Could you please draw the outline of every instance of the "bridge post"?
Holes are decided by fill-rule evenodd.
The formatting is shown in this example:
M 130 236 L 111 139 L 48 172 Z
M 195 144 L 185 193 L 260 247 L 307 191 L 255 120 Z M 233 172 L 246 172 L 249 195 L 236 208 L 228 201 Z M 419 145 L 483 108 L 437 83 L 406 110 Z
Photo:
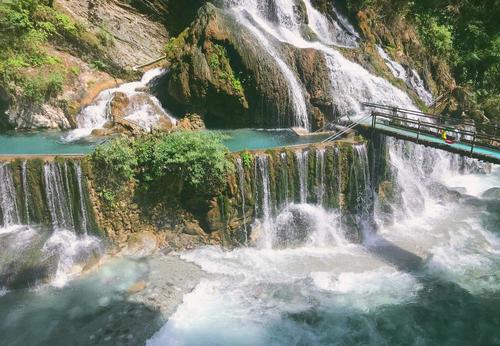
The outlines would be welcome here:
M 472 139 L 471 148 L 470 155 L 474 154 L 473 153 L 474 148 L 476 139 L 476 132 L 474 132 L 473 141 Z
M 420 119 L 418 119 L 418 123 L 417 134 L 417 138 L 416 140 L 418 145 L 419 143 L 420 127 Z

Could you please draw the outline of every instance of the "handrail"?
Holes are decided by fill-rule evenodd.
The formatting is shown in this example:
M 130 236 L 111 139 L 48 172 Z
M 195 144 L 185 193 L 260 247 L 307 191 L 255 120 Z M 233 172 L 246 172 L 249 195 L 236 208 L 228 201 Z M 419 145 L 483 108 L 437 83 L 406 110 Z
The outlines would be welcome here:
M 373 116 L 370 114 L 358 120 L 357 122 L 355 121 L 345 129 L 329 137 L 322 141 L 322 143 L 330 142 L 335 140 L 344 134 L 351 130 L 358 125 L 359 125 L 362 120 L 365 120 Z
M 447 131 L 451 133 L 460 135 L 460 139 L 462 142 L 470 145 L 470 150 L 469 155 L 474 156 L 474 150 L 478 144 L 484 147 L 489 147 L 498 150 L 500 147 L 500 139 L 496 138 L 496 130 L 493 136 L 465 130 L 458 129 L 453 127 L 452 130 L 449 130 L 450 126 L 424 122 L 419 119 L 404 118 L 396 115 L 397 114 L 389 114 L 373 111 L 371 113 L 372 118 L 372 122 L 371 126 L 374 131 L 376 129 L 377 117 L 389 120 L 395 120 L 405 124 L 405 125 L 392 124 L 389 126 L 392 126 L 414 131 L 416 130 L 417 134 L 416 140 L 419 144 L 420 134 L 421 132 L 428 133 L 435 135 L 436 133 L 432 131 L 422 131 L 422 126 L 425 130 L 426 127 L 432 129 Z M 413 124 L 418 126 L 415 129 L 407 124 Z
M 363 102 L 362 105 L 364 107 L 387 110 L 394 112 L 416 115 L 416 116 L 434 119 L 437 120 L 459 120 L 454 118 L 443 116 L 438 116 L 428 113 L 402 108 L 384 105 L 377 104 L 368 102 Z M 486 124 L 478 124 L 464 120 L 460 120 L 460 124 L 473 126 L 477 127 L 481 127 L 492 128 L 496 130 L 500 127 L 499 123 L 494 122 Z
M 377 112 L 372 113 L 375 117 L 379 117 L 401 121 L 407 123 L 413 124 L 425 127 L 433 128 L 439 130 L 449 130 L 450 126 L 446 125 L 435 124 L 407 118 L 405 118 L 389 114 Z M 458 133 L 462 135 L 466 135 L 479 137 L 490 140 L 496 141 L 500 141 L 500 138 L 498 138 L 494 135 L 488 135 L 480 133 L 467 130 L 458 129 L 453 127 L 450 132 Z

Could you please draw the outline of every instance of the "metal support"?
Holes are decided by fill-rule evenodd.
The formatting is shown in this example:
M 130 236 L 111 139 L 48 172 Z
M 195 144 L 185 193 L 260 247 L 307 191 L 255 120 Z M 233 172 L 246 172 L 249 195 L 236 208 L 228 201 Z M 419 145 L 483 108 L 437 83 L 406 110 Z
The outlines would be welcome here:
M 475 143 L 476 139 L 476 133 L 474 133 L 473 139 L 471 144 L 471 148 L 470 155 L 474 154 L 473 153 Z
M 420 128 L 420 119 L 418 119 L 418 124 L 417 133 L 417 137 L 416 141 L 418 145 L 419 142 Z

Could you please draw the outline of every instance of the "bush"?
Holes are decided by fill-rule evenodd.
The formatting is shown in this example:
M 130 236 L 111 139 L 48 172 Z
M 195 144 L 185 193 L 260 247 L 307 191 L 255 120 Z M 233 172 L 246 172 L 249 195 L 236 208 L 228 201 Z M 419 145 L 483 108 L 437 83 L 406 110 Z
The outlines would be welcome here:
M 223 138 L 221 135 L 208 132 L 178 132 L 164 137 L 156 143 L 153 151 L 151 151 L 153 160 L 152 165 L 152 176 L 153 180 L 161 179 L 166 176 L 173 176 L 182 181 L 184 185 L 191 189 L 204 193 L 210 194 L 219 191 L 224 186 L 227 171 L 232 169 L 231 164 L 227 157 L 228 150 L 222 143 Z
M 105 189 L 111 189 L 117 192 L 122 187 L 124 182 L 130 181 L 134 177 L 137 166 L 137 158 L 129 139 L 125 138 L 119 138 L 105 144 L 97 147 L 93 153 L 91 158 L 95 169 L 98 184 Z
M 228 158 L 228 149 L 222 144 L 223 136 L 209 132 L 176 132 L 170 135 L 160 134 L 151 134 L 132 140 L 121 138 L 104 145 L 98 147 L 92 155 L 92 159 L 99 185 L 103 189 L 118 191 L 125 181 L 136 179 L 145 190 L 161 189 L 166 180 L 170 182 L 174 181 L 182 184 L 182 188 L 201 195 L 205 194 L 209 195 L 218 193 L 224 186 L 227 172 L 231 172 L 233 167 L 231 162 Z

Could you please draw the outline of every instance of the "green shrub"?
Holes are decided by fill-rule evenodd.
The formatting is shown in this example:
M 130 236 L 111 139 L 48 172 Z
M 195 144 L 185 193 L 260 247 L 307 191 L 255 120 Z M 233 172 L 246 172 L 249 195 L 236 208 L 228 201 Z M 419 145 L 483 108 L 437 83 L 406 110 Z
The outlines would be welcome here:
M 120 138 L 101 146 L 97 147 L 92 155 L 92 159 L 99 185 L 101 189 L 118 190 L 124 181 L 136 179 L 144 190 L 161 190 L 165 181 L 182 182 L 182 187 L 200 194 L 214 194 L 220 191 L 225 184 L 227 172 L 231 172 L 234 168 L 228 157 L 228 150 L 222 143 L 224 137 L 219 134 L 208 132 L 176 132 L 169 135 L 159 133 L 145 135 L 134 140 Z
M 240 154 L 240 156 L 242 160 L 242 162 L 245 168 L 250 169 L 253 165 L 253 160 L 252 155 L 250 152 L 246 151 Z
M 29 100 L 35 103 L 41 103 L 50 99 L 51 98 L 56 96 L 62 92 L 65 79 L 63 75 L 57 72 L 53 72 L 47 76 L 41 75 L 25 79 L 23 86 L 24 92 L 24 96 Z
M 177 132 L 162 138 L 157 142 L 152 153 L 153 160 L 152 165 L 152 176 L 153 180 L 157 180 L 167 176 L 173 176 L 179 179 L 188 187 L 201 193 L 214 193 L 220 190 L 224 185 L 226 178 L 226 172 L 232 169 L 231 164 L 227 156 L 228 150 L 222 143 L 223 137 L 218 134 L 207 132 Z
M 137 166 L 137 158 L 130 140 L 126 138 L 119 138 L 102 145 L 98 146 L 93 153 L 91 157 L 96 174 L 96 177 L 100 186 L 107 190 L 118 191 L 122 187 L 124 182 L 130 181 L 134 177 Z

